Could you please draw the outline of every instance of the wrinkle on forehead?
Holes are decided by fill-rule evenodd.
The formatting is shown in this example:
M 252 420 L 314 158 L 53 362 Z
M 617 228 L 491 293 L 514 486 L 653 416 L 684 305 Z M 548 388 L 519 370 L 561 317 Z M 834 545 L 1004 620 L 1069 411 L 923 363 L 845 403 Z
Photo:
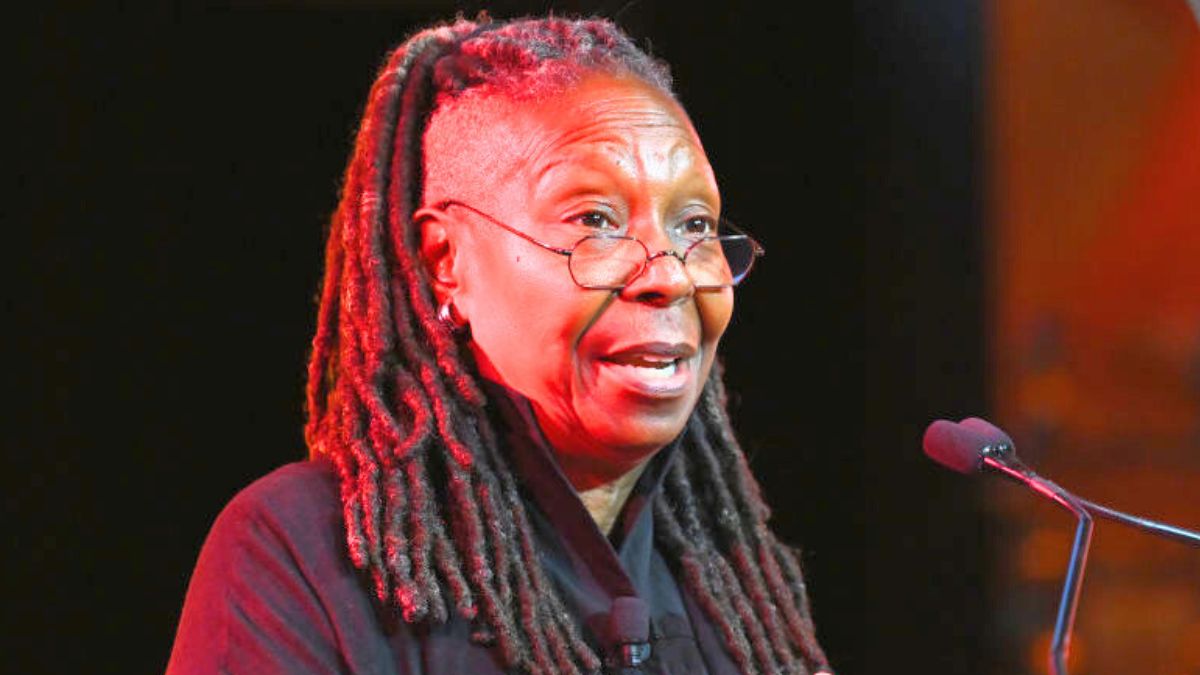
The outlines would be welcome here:
M 535 168 L 531 187 L 536 191 L 553 182 L 560 170 L 569 172 L 590 169 L 603 172 L 608 167 L 614 167 L 629 178 L 663 178 L 680 175 L 687 169 L 699 163 L 699 154 L 694 145 L 683 139 L 672 142 L 666 147 L 630 154 L 630 142 L 609 135 L 592 139 L 575 140 L 569 148 L 558 151 L 548 150 L 542 154 L 540 161 L 530 162 Z
M 667 145 L 654 148 L 672 170 L 682 163 L 695 162 L 698 145 L 689 126 L 685 126 L 678 117 L 656 106 L 652 109 L 635 109 L 634 105 L 644 103 L 644 99 L 632 98 L 621 100 L 606 99 L 592 102 L 591 122 L 582 126 L 573 126 L 553 133 L 531 134 L 528 138 L 524 156 L 539 180 L 558 165 L 577 160 L 579 155 L 593 149 L 618 166 L 626 170 L 635 168 L 626 166 L 635 136 L 649 131 L 660 136 Z
M 541 134 L 529 134 L 525 156 L 535 166 L 544 157 L 565 146 L 584 144 L 610 145 L 627 144 L 633 131 L 660 131 L 664 137 L 679 136 L 679 145 L 700 144 L 682 111 L 673 100 L 647 87 L 636 92 L 623 95 L 588 98 L 585 89 L 578 95 L 584 97 L 577 105 L 592 121 L 584 125 L 570 125 L 563 129 L 555 129 L 553 124 L 546 125 Z
M 603 85 L 606 77 L 610 86 L 613 77 L 603 75 L 584 81 L 557 97 L 532 104 L 501 95 L 471 98 L 435 112 L 425 136 L 425 205 L 448 199 L 479 199 L 494 192 L 497 184 L 509 180 L 523 168 L 536 167 L 534 174 L 543 175 L 575 155 L 578 148 L 598 147 L 603 155 L 627 170 L 629 140 L 635 132 L 661 131 L 667 141 L 673 136 L 676 140 L 656 150 L 665 151 L 665 156 L 654 158 L 674 170 L 704 157 L 699 140 L 687 117 L 674 99 L 636 80 L 626 80 L 635 86 L 613 93 L 611 86 L 598 97 L 590 88 Z M 585 112 L 590 121 L 583 126 L 573 123 L 560 126 L 560 118 L 554 113 L 570 105 Z

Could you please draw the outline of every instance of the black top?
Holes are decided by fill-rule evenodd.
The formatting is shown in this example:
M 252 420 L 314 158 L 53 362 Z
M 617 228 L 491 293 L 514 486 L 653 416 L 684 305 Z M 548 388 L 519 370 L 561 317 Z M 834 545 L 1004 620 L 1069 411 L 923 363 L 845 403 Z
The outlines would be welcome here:
M 380 619 L 378 604 L 346 554 L 343 521 L 336 476 L 327 461 L 291 463 L 260 479 L 237 495 L 218 517 L 202 549 L 189 589 L 168 670 L 168 674 L 367 673 L 384 675 L 503 674 L 497 651 L 470 641 L 471 624 L 455 615 L 444 625 L 386 625 Z M 650 619 L 650 655 L 639 669 L 620 672 L 650 675 L 731 675 L 738 672 L 720 636 L 691 597 L 682 588 L 654 544 L 652 505 L 678 443 L 663 449 L 649 463 L 624 505 L 609 539 L 601 533 L 555 461 L 524 400 L 497 396 L 508 430 L 508 444 L 545 569 L 570 612 L 579 618 L 582 634 L 601 654 L 612 653 L 609 613 L 618 598 L 640 598 Z

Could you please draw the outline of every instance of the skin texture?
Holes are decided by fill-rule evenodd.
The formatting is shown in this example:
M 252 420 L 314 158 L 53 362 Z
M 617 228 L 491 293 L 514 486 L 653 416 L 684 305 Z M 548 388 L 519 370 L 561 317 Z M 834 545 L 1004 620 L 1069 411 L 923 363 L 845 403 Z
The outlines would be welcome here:
M 632 470 L 612 481 L 579 492 L 580 499 L 600 530 L 606 535 L 610 533 L 625 502 L 645 467 L 644 462 Z
M 582 290 L 570 278 L 566 258 L 535 246 L 462 207 L 433 208 L 444 199 L 459 200 L 547 244 L 566 247 L 599 229 L 642 238 L 651 252 L 682 248 L 671 233 L 717 221 L 721 204 L 716 181 L 699 140 L 685 113 L 670 97 L 636 79 L 596 73 L 560 93 L 530 101 L 494 95 L 459 101 L 435 113 L 426 136 L 426 206 L 414 214 L 422 233 L 422 257 L 432 277 L 439 302 L 449 298 L 457 315 L 470 326 L 471 348 L 483 375 L 527 396 L 568 480 L 606 513 L 617 511 L 644 462 L 681 432 L 700 395 L 733 308 L 733 290 L 696 292 L 681 262 L 669 255 L 652 261 L 643 274 L 621 291 Z M 629 364 L 661 366 L 677 358 L 677 366 L 645 368 Z

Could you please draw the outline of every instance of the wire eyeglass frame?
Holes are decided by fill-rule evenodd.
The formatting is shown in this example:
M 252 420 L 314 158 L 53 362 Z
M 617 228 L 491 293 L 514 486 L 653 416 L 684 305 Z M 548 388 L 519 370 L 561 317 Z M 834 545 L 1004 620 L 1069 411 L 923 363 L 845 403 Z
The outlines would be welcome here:
M 508 225 L 468 204 L 455 200 L 445 200 L 434 205 L 440 211 L 452 206 L 458 206 L 472 212 L 495 225 L 525 240 L 546 250 L 568 258 L 568 269 L 574 283 L 582 288 L 592 290 L 622 290 L 643 274 L 651 262 L 660 257 L 671 256 L 680 261 L 697 291 L 714 291 L 737 286 L 749 273 L 753 267 L 755 259 L 765 254 L 764 248 L 755 239 L 732 223 L 724 219 L 719 220 L 720 227 L 731 229 L 735 234 L 705 236 L 690 242 L 682 254 L 672 248 L 652 253 L 642 240 L 634 236 L 603 233 L 584 236 L 569 248 L 554 246 L 543 242 L 522 231 Z M 595 239 L 633 241 L 641 246 L 645 255 L 639 268 L 626 275 L 623 283 L 611 284 L 582 283 L 577 276 L 575 268 L 571 263 L 577 248 L 586 241 Z M 711 284 L 697 283 L 687 262 L 688 256 L 702 244 L 715 242 L 722 246 L 722 255 L 727 267 L 729 262 L 724 253 L 723 242 L 744 241 L 750 246 L 745 269 L 736 275 L 731 270 L 729 283 Z

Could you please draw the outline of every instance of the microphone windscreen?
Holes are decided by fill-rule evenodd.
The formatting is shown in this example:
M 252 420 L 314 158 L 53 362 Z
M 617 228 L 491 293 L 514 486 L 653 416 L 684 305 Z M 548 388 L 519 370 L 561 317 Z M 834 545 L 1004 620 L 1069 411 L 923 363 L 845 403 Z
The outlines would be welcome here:
M 649 617 L 648 608 L 645 602 L 639 598 L 630 596 L 624 596 L 614 599 L 609 618 L 610 639 L 616 644 L 643 643 L 649 641 Z
M 926 429 L 923 440 L 923 449 L 927 456 L 946 467 L 962 473 L 972 473 L 978 471 L 982 463 L 982 452 L 987 444 L 987 438 L 973 430 L 946 420 L 936 420 Z
M 976 417 L 969 417 L 960 421 L 959 425 L 977 433 L 985 437 L 988 445 L 1006 445 L 1010 448 L 1015 448 L 1013 441 L 1003 430 L 986 420 Z

